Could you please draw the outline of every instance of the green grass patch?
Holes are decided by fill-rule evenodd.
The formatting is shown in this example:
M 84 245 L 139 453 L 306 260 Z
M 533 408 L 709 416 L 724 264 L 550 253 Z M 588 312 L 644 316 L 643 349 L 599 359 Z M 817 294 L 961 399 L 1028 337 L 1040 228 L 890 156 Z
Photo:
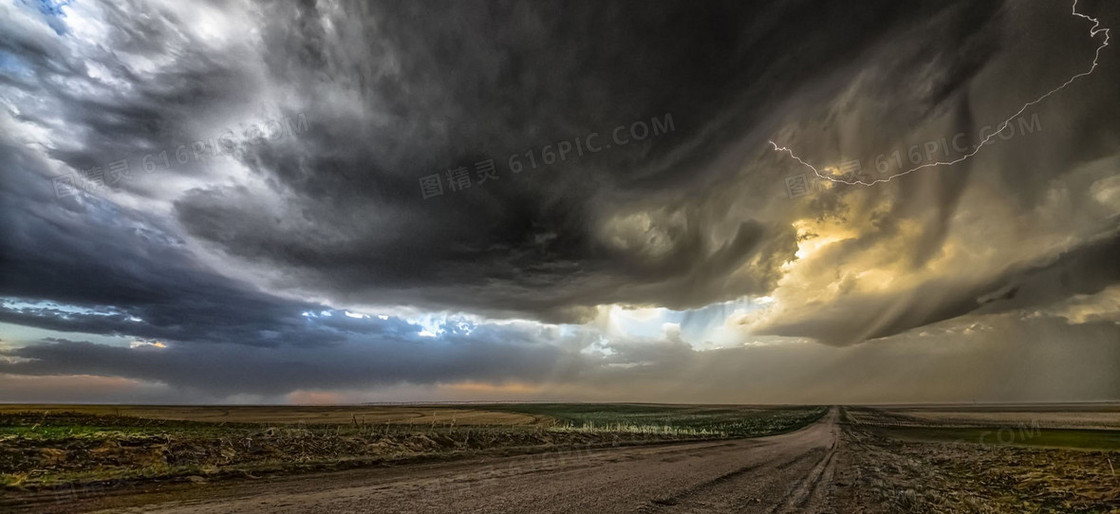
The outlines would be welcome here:
M 514 404 L 489 406 L 488 410 L 504 410 L 550 417 L 558 421 L 550 429 L 556 431 L 662 434 L 692 437 L 751 437 L 781 433 L 797 429 L 816 421 L 828 411 L 826 407 L 788 407 L 766 408 L 653 405 L 633 404 Z
M 919 427 L 896 427 L 875 429 L 881 434 L 900 439 L 968 443 L 989 446 L 1017 446 L 1063 448 L 1091 450 L 1120 450 L 1120 431 L 1108 430 L 1074 429 L 1043 429 L 1036 426 L 1019 425 L 1014 426 L 979 428 Z

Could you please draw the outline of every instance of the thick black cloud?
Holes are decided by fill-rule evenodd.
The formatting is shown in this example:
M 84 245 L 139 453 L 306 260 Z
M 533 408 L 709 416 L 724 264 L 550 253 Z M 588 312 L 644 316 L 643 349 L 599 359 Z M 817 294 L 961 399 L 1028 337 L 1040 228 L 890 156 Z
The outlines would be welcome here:
M 931 16 L 950 17 L 962 33 L 991 16 L 991 7 L 962 7 L 928 3 L 904 8 L 893 1 L 853 6 L 824 3 L 743 2 L 611 4 L 588 2 L 543 5 L 468 2 L 439 7 L 373 3 L 365 13 L 307 5 L 278 9 L 265 30 L 270 76 L 306 93 L 300 108 L 319 121 L 298 146 L 263 146 L 250 158 L 257 170 L 284 183 L 291 213 L 307 223 L 277 224 L 236 191 L 217 187 L 195 192 L 177 202 L 178 218 L 190 232 L 247 261 L 299 270 L 302 285 L 350 301 L 411 303 L 431 307 L 467 308 L 499 315 L 524 314 L 551 319 L 579 319 L 582 308 L 616 302 L 685 308 L 767 291 L 776 283 L 779 265 L 793 256 L 793 234 L 787 226 L 749 217 L 724 236 L 713 238 L 708 225 L 722 213 L 705 201 L 752 152 L 741 147 L 743 142 L 764 143 L 766 120 L 780 92 L 830 73 L 879 37 L 883 26 L 919 25 Z M 677 131 L 657 138 L 516 176 L 504 169 L 507 156 L 539 146 L 669 114 Z M 613 216 L 624 210 L 651 211 L 682 221 L 667 229 L 667 251 L 651 255 L 646 246 L 613 247 L 599 229 Z M 494 157 L 504 178 L 460 193 L 423 201 L 418 191 L 419 177 Z M 344 92 L 351 100 L 343 114 L 329 99 Z M 330 244 L 324 244 L 319 230 L 331 231 Z M 337 34 L 322 34 L 327 21 Z
M 250 76 L 236 55 L 215 54 L 176 26 L 190 21 L 148 5 L 105 6 L 115 50 L 174 61 L 153 75 L 143 77 L 117 61 L 111 64 L 135 90 L 112 98 L 72 96 L 44 70 L 61 68 L 64 75 L 88 74 L 88 65 L 28 43 L 11 45 L 40 75 L 31 86 L 63 101 L 64 118 L 78 128 L 84 144 L 52 149 L 50 155 L 79 170 L 97 164 L 107 155 L 135 155 L 140 147 L 160 149 L 169 141 L 156 127 L 187 136 L 201 132 L 199 122 L 250 98 L 248 90 L 267 80 L 300 93 L 287 107 L 309 117 L 313 129 L 293 143 L 256 145 L 238 157 L 282 190 L 288 224 L 261 208 L 253 191 L 220 185 L 197 189 L 176 200 L 176 219 L 189 233 L 254 266 L 272 266 L 288 270 L 282 286 L 312 289 L 338 301 L 406 304 L 558 319 L 578 319 L 588 306 L 618 302 L 687 308 L 750 294 L 765 294 L 779 278 L 777 269 L 794 251 L 792 231 L 778 222 L 746 218 L 721 237 L 712 237 L 708 225 L 721 217 L 720 207 L 705 205 L 704 198 L 726 181 L 727 166 L 711 165 L 718 159 L 734 164 L 754 155 L 741 149 L 741 141 L 761 143 L 777 93 L 831 73 L 883 35 L 882 27 L 920 26 L 929 17 L 948 17 L 962 34 L 991 16 L 991 8 L 953 6 L 932 2 L 904 7 L 887 1 L 853 7 L 824 3 L 742 2 L 627 4 L 572 3 L 543 5 L 468 2 L 436 7 L 387 3 L 269 3 L 262 28 L 264 77 Z M 635 122 L 672 115 L 675 132 L 517 176 L 504 169 L 509 154 Z M 679 220 L 656 236 L 669 250 L 650 255 L 645 245 L 614 247 L 599 229 L 621 209 L 654 212 Z M 424 202 L 419 195 L 419 177 L 495 157 L 504 179 Z M 171 173 L 198 174 L 200 166 L 190 164 Z
M 456 2 L 443 5 L 379 2 L 264 2 L 250 13 L 219 3 L 207 4 L 260 33 L 218 51 L 186 27 L 199 20 L 149 2 L 102 4 L 109 45 L 71 53 L 55 34 L 14 29 L 0 39 L 0 93 L 20 110 L 4 123 L 53 131 L 47 141 L 12 129 L 0 136 L 0 295 L 34 305 L 0 310 L 0 321 L 55 330 L 175 341 L 169 352 L 134 353 L 63 341 L 12 352 L 33 362 L 7 368 L 29 373 L 98 372 L 197 386 L 209 376 L 202 367 L 181 365 L 201 342 L 213 348 L 201 361 L 223 371 L 227 360 L 261 359 L 260 369 L 297 367 L 309 348 L 330 347 L 373 366 L 369 383 L 540 376 L 570 358 L 567 347 L 535 346 L 525 333 L 495 331 L 459 338 L 450 357 L 439 343 L 418 338 L 419 327 L 395 318 L 381 322 L 302 316 L 341 305 L 383 304 L 565 321 L 584 319 L 598 305 L 618 303 L 686 308 L 773 291 L 798 247 L 793 219 L 845 216 L 855 203 L 893 196 L 862 249 L 899 234 L 902 221 L 920 220 L 926 229 L 906 257 L 918 273 L 941 251 L 968 186 L 989 179 L 1025 211 L 1035 208 L 1062 170 L 1115 153 L 1116 105 L 1064 100 L 1072 119 L 1085 122 L 1054 151 L 999 153 L 989 161 L 924 174 L 867 192 L 838 187 L 799 208 L 782 196 L 783 179 L 797 166 L 765 146 L 770 137 L 788 136 L 816 160 L 854 148 L 868 155 L 899 145 L 898 133 L 945 115 L 950 130 L 974 132 L 994 109 L 980 103 L 989 97 L 1031 95 L 1084 64 L 1080 49 L 1057 49 L 1084 21 L 1073 19 L 1037 38 L 1056 52 L 1053 69 L 1033 82 L 998 84 L 986 67 L 1005 49 L 1001 29 L 1017 25 L 1013 10 L 1000 3 L 874 1 L 851 5 L 820 1 L 561 3 Z M 1009 267 L 975 282 L 937 279 L 925 290 L 865 299 L 861 309 L 910 308 L 903 314 L 855 316 L 846 305 L 814 306 L 810 315 L 776 321 L 769 332 L 849 344 L 974 312 L 993 295 L 1021 291 L 989 305 L 1035 305 L 1116 282 L 1113 245 L 1099 251 L 1089 243 L 1052 268 L 1069 269 L 1078 287 L 1033 286 L 1047 263 Z M 260 100 L 290 119 L 305 115 L 309 129 L 294 138 L 237 143 L 232 161 L 190 162 L 117 184 L 114 199 L 55 198 L 49 177 L 67 168 L 84 169 L 123 157 L 139 157 L 218 132 Z M 507 156 L 597 132 L 604 141 L 615 126 L 672 116 L 673 132 L 516 175 L 506 167 Z M 493 157 L 501 179 L 425 200 L 418 186 L 420 177 Z M 335 384 L 292 373 L 282 388 L 229 379 L 223 390 L 282 391 L 286 387 L 356 383 L 363 370 L 357 363 Z M 1100 100 L 1118 68 L 1107 62 L 1083 96 Z M 839 120 L 854 113 L 879 130 L 844 130 Z M 123 83 L 97 90 L 91 77 L 106 73 Z M 972 95 L 976 83 L 1000 88 L 994 95 Z M 228 179 L 245 168 L 258 185 Z M 1063 17 L 1067 7 L 1060 2 L 1040 8 Z M 108 313 L 72 312 L 41 300 Z M 862 104 L 845 96 L 854 81 Z M 681 342 L 663 352 L 685 354 Z
M 199 264 L 183 242 L 152 216 L 120 207 L 102 199 L 69 197 L 57 202 L 49 180 L 15 172 L 0 182 L 0 213 L 5 221 L 6 236 L 0 240 L 2 296 L 33 302 L 47 301 L 110 313 L 106 315 L 74 312 L 43 306 L 0 310 L 0 321 L 57 330 L 183 341 L 261 344 L 260 331 L 272 331 L 290 336 L 306 324 L 300 313 L 324 308 L 311 303 L 289 301 L 255 290 L 254 286 L 217 274 Z M 337 338 L 327 333 L 300 333 L 297 341 L 303 344 L 325 343 Z M 20 150 L 14 149 L 0 157 L 0 166 L 18 169 Z

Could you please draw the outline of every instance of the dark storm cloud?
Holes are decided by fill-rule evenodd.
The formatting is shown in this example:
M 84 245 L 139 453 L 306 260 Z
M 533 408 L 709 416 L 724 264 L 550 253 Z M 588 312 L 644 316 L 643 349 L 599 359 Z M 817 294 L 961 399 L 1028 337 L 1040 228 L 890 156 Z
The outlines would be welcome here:
M 340 336 L 331 330 L 308 330 L 302 312 L 325 308 L 311 303 L 284 300 L 255 290 L 252 286 L 219 275 L 199 265 L 181 242 L 150 217 L 97 199 L 61 205 L 54 201 L 49 181 L 17 175 L 0 183 L 1 212 L 9 235 L 0 241 L 3 258 L 3 295 L 32 305 L 6 305 L 0 312 L 0 321 L 60 331 L 106 334 L 179 341 L 266 344 L 294 343 L 313 345 L 339 340 Z M 35 195 L 17 198 L 16 190 Z M 280 335 L 269 338 L 260 336 L 263 331 Z M 35 180 L 29 184 L 14 184 L 19 180 Z M 38 304 L 42 299 L 62 305 Z M 97 221 L 75 222 L 84 216 Z
M 66 82 L 42 71 L 36 85 L 63 104 L 57 107 L 84 143 L 53 150 L 50 155 L 82 170 L 112 156 L 136 154 L 135 144 L 158 149 L 163 141 L 153 126 L 191 135 L 214 112 L 248 99 L 247 87 L 264 79 L 301 92 L 291 109 L 309 113 L 315 129 L 296 145 L 261 145 L 240 157 L 254 171 L 282 185 L 290 223 L 278 223 L 253 190 L 217 185 L 195 189 L 176 200 L 176 216 L 189 233 L 257 266 L 265 264 L 293 270 L 284 286 L 308 288 L 343 302 L 408 304 L 560 319 L 580 318 L 584 308 L 615 302 L 691 307 L 750 294 L 765 294 L 778 279 L 777 267 L 793 253 L 792 233 L 782 224 L 746 218 L 723 238 L 711 238 L 706 225 L 721 215 L 702 199 L 728 169 L 709 165 L 733 142 L 767 135 L 751 132 L 780 88 L 829 72 L 878 37 L 878 27 L 912 23 L 950 8 L 920 6 L 904 12 L 892 1 L 854 7 L 767 2 L 671 3 L 602 6 L 591 2 L 544 5 L 458 3 L 439 9 L 413 4 L 270 3 L 262 28 L 264 77 L 253 77 L 236 55 L 206 52 L 206 44 L 176 27 L 192 20 L 146 4 L 104 7 L 115 50 L 152 58 L 170 57 L 174 63 L 144 78 L 107 55 L 97 55 L 134 88 L 128 95 L 67 95 Z M 518 176 L 456 195 L 421 201 L 418 177 L 489 157 L 502 161 L 512 152 L 668 114 L 677 130 L 662 137 Z M 656 234 L 646 226 L 640 238 L 662 237 L 663 250 L 649 252 L 643 242 L 619 248 L 600 229 L 620 208 L 683 220 Z M 59 75 L 87 74 L 86 65 L 48 45 L 27 43 L 12 46 L 34 58 L 33 70 L 49 69 L 48 63 L 66 62 Z M 955 18 L 984 20 L 985 12 L 974 9 Z M 826 44 L 842 27 L 845 45 Z
M 178 342 L 166 350 L 135 351 L 62 341 L 10 351 L 32 361 L 5 368 L 20 373 L 104 373 L 199 387 L 211 375 L 227 381 L 213 387 L 273 392 L 299 387 L 410 380 L 520 378 L 554 372 L 569 348 L 533 345 L 525 333 L 488 329 L 451 343 L 418 339 L 419 327 L 400 320 L 352 320 L 330 306 L 384 304 L 556 321 L 586 319 L 597 305 L 619 303 L 685 308 L 774 291 L 799 246 L 793 220 L 843 217 L 884 197 L 896 198 L 841 260 L 902 234 L 905 221 L 927 228 L 905 250 L 909 271 L 920 272 L 941 253 L 969 186 L 991 179 L 1021 211 L 1034 209 L 1060 171 L 1111 154 L 1117 107 L 1067 100 L 1056 111 L 1101 125 L 1046 144 L 1044 153 L 998 152 L 991 160 L 923 174 L 876 190 L 837 189 L 804 208 L 774 195 L 792 164 L 764 144 L 777 133 L 821 155 L 870 155 L 898 146 L 899 132 L 941 116 L 951 131 L 972 131 L 988 121 L 990 97 L 1030 95 L 1046 82 L 999 83 L 987 67 L 1005 48 L 1000 29 L 1015 24 L 1002 3 L 873 1 L 852 5 L 830 2 L 453 3 L 321 2 L 201 3 L 192 11 L 152 2 L 97 3 L 104 45 L 64 44 L 65 36 L 10 18 L 0 48 L 15 63 L 0 69 L 0 94 L 15 106 L 0 138 L 1 296 L 26 302 L 0 310 L 0 321 L 58 331 L 116 335 Z M 1033 265 L 1001 267 L 973 281 L 934 276 L 926 288 L 809 308 L 764 326 L 769 332 L 846 343 L 893 334 L 974 311 L 991 298 L 990 311 L 1042 287 L 1046 301 L 1080 291 L 1033 286 Z M 138 158 L 261 116 L 305 113 L 311 128 L 296 140 L 240 146 L 230 161 L 191 163 L 121 182 L 110 199 L 55 198 L 49 177 L 125 158 Z M 672 132 L 515 175 L 506 166 L 507 156 L 596 132 L 605 140 L 613 127 L 672 116 Z M 419 177 L 495 158 L 501 179 L 424 201 Z M 1116 282 L 1106 259 L 1056 265 L 1095 285 Z M 1081 27 L 1076 19 L 1040 34 L 1039 43 L 1057 48 Z M 1105 67 L 1085 95 L 1105 99 L 1118 71 Z M 318 368 L 299 368 L 313 347 L 335 348 Z M 239 381 L 230 362 L 255 360 L 252 377 Z M 269 367 L 281 368 L 290 385 L 264 385 Z M 692 351 L 673 341 L 650 362 Z M 847 116 L 859 119 L 858 142 L 842 126 Z M 339 382 L 314 377 L 338 363 Z M 195 342 L 212 347 L 190 365 Z M 1066 73 L 1058 60 L 1045 81 Z M 288 299 L 288 295 L 321 298 L 327 303 Z M 907 313 L 864 315 L 909 306 Z M 302 312 L 334 311 L 310 321 Z M 1047 6 L 1062 17 L 1066 5 Z
M 34 175 L 11 173 L 0 179 L 0 214 L 5 224 L 5 237 L 0 238 L 0 270 L 2 303 L 0 321 L 57 331 L 100 334 L 196 343 L 226 343 L 269 346 L 289 345 L 314 346 L 339 342 L 356 333 L 369 338 L 402 337 L 419 332 L 420 328 L 397 319 L 363 324 L 321 304 L 283 299 L 261 291 L 250 284 L 218 274 L 201 263 L 166 222 L 151 214 L 129 209 L 92 196 L 56 198 L 50 181 Z M 17 170 L 37 163 L 20 148 L 8 147 L 0 155 L 0 167 Z M 310 321 L 303 313 L 325 311 L 335 314 Z
M 353 4 L 277 4 L 264 30 L 269 76 L 303 92 L 298 108 L 320 121 L 301 146 L 263 147 L 250 159 L 255 169 L 285 183 L 291 212 L 307 223 L 279 224 L 255 207 L 251 197 L 220 187 L 198 190 L 176 202 L 178 218 L 194 236 L 215 242 L 232 255 L 302 272 L 300 285 L 345 301 L 463 308 L 500 315 L 528 314 L 549 319 L 578 319 L 586 307 L 618 302 L 686 308 L 770 290 L 778 279 L 778 266 L 792 256 L 793 236 L 787 226 L 748 217 L 725 237 L 712 238 L 707 224 L 722 214 L 704 200 L 747 156 L 741 142 L 762 143 L 776 92 L 830 72 L 880 36 L 882 26 L 917 24 L 930 15 L 951 16 L 963 33 L 990 15 L 990 9 L 921 5 L 904 10 L 894 1 L 848 6 L 823 3 L 714 2 L 516 4 L 461 2 L 446 6 L 376 3 L 356 12 Z M 505 171 L 507 156 L 531 148 L 669 114 L 677 130 L 664 136 L 518 175 Z M 599 228 L 626 211 L 647 211 L 683 220 L 668 228 L 657 252 L 645 244 L 618 248 Z M 494 157 L 503 176 L 499 181 L 425 201 L 419 195 L 418 178 Z M 946 80 L 958 80 L 975 66 L 963 65 Z M 655 226 L 640 235 L 648 241 L 658 237 Z M 330 244 L 322 244 L 321 230 L 330 232 Z

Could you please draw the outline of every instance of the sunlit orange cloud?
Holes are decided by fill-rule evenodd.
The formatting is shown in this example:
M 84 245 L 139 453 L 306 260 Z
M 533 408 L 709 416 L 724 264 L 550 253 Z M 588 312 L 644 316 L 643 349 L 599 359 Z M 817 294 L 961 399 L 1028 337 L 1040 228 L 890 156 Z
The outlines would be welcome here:
M 521 382 L 508 382 L 500 384 L 496 384 L 481 382 L 468 381 L 452 384 L 444 385 L 443 388 L 456 392 L 471 393 L 501 394 L 505 393 L 513 395 L 521 395 L 538 393 L 544 389 L 540 385 Z
M 289 404 L 312 405 L 330 405 L 347 403 L 343 395 L 337 392 L 323 391 L 312 391 L 298 390 L 292 392 L 287 395 L 287 401 Z

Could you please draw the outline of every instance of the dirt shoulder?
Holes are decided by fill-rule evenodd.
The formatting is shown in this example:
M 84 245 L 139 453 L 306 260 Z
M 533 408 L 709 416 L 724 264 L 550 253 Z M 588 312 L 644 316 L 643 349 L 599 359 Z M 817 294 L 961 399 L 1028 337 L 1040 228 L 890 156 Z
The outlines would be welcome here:
M 1120 510 L 1120 476 L 1115 474 L 1114 467 L 1120 464 L 1120 451 L 1037 448 L 1009 445 L 991 445 L 967 442 L 914 441 L 889 436 L 879 431 L 851 424 L 843 424 L 834 497 L 842 512 L 1110 512 Z
M 246 480 L 347 469 L 396 467 L 476 458 L 547 454 L 567 454 L 599 449 L 708 440 L 703 438 L 682 438 L 643 434 L 600 434 L 536 432 L 464 431 L 460 433 L 417 433 L 346 435 L 277 432 L 270 437 L 225 438 L 221 440 L 180 438 L 172 436 L 129 436 L 51 441 L 9 440 L 0 445 L 0 457 L 9 465 L 49 472 L 33 482 L 3 486 L 0 510 L 42 497 L 50 500 L 87 498 L 92 496 L 144 490 L 175 484 Z

